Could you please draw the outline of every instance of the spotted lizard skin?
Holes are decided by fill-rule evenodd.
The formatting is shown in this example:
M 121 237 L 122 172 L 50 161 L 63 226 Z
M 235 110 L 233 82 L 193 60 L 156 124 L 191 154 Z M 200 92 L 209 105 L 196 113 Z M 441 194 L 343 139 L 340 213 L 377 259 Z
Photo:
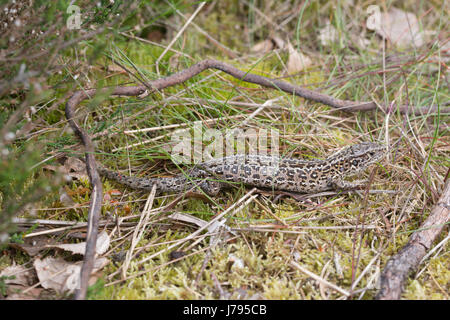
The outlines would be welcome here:
M 227 186 L 227 182 L 242 183 L 249 186 L 305 193 L 311 193 L 337 189 L 347 189 L 361 186 L 362 181 L 350 183 L 343 178 L 356 174 L 382 158 L 385 153 L 385 147 L 377 143 L 365 142 L 347 147 L 331 155 L 323 160 L 302 160 L 291 158 L 283 158 L 260 155 L 236 155 L 219 159 L 215 159 L 198 164 L 192 169 L 184 174 L 169 178 L 142 178 L 125 176 L 101 167 L 98 172 L 104 176 L 134 189 L 151 190 L 155 184 L 158 192 L 183 192 L 193 189 L 198 188 L 210 195 L 217 195 L 221 189 Z

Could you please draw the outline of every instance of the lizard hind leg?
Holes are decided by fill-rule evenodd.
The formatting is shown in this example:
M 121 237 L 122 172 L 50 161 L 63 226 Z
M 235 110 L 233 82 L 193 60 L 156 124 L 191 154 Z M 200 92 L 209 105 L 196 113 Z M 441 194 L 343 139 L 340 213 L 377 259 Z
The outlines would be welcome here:
M 223 186 L 221 182 L 208 180 L 204 180 L 200 185 L 200 187 L 207 195 L 212 196 L 216 196 L 221 190 Z

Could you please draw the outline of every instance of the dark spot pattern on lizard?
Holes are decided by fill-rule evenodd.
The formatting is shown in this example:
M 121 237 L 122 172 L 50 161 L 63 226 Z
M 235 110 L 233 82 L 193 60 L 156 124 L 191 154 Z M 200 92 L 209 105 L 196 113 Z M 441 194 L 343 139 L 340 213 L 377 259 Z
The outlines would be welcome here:
M 251 186 L 304 193 L 320 192 L 332 189 L 338 186 L 355 187 L 350 183 L 342 179 L 346 177 L 356 174 L 382 158 L 385 154 L 385 147 L 377 143 L 369 142 L 364 142 L 344 148 L 323 160 L 302 160 L 290 158 L 284 158 L 261 155 L 245 155 L 241 154 L 223 158 L 211 160 L 198 164 L 184 174 L 169 178 L 144 178 L 125 176 L 106 169 L 100 166 L 99 171 L 101 175 L 134 189 L 151 190 L 155 184 L 158 192 L 183 192 L 197 188 L 210 195 L 216 195 L 225 186 L 227 181 L 241 183 Z

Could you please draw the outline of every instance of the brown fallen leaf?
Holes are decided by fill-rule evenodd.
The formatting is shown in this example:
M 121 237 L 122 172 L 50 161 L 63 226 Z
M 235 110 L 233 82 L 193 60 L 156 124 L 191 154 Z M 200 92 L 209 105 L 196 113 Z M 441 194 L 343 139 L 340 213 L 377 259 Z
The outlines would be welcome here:
M 23 244 L 11 243 L 10 246 L 25 251 L 28 255 L 33 256 L 37 255 L 41 251 L 51 249 L 59 249 L 72 252 L 73 254 L 77 254 L 84 255 L 86 247 L 86 242 L 63 244 L 65 243 L 57 243 L 53 240 L 44 236 L 38 236 L 30 238 L 25 238 L 24 242 Z M 102 231 L 97 238 L 96 251 L 98 255 L 104 254 L 108 250 L 110 243 L 110 238 L 106 231 Z
M 29 256 L 33 256 L 37 255 L 40 251 L 48 249 L 48 245 L 54 244 L 55 242 L 53 239 L 48 237 L 44 235 L 39 235 L 41 236 L 37 236 L 29 238 L 25 238 L 23 239 L 24 243 L 18 244 L 20 243 L 10 243 L 9 245 L 14 248 L 17 249 L 21 250 L 28 254 Z
M 0 272 L 0 277 L 7 277 L 3 280 L 5 284 L 12 284 L 24 286 L 27 286 L 33 283 L 33 280 L 35 277 L 33 270 L 20 265 L 13 264 L 15 265 L 10 266 L 6 268 Z
M 265 40 L 259 42 L 254 45 L 250 50 L 252 53 L 261 54 L 265 54 L 273 50 L 278 49 L 285 49 L 285 41 L 283 40 L 278 36 L 274 35 Z
M 174 220 L 176 220 L 191 223 L 196 225 L 201 228 L 202 227 L 207 224 L 207 222 L 201 219 L 190 215 L 186 215 L 181 213 L 176 212 L 167 217 Z
M 312 63 L 311 59 L 307 56 L 303 54 L 299 51 L 294 49 L 292 45 L 288 42 L 289 58 L 287 64 L 287 69 L 289 74 L 292 74 L 297 73 L 309 67 Z
M 39 288 L 29 288 L 28 286 L 13 285 L 9 286 L 8 285 L 6 296 L 7 294 L 6 300 L 35 300 L 42 299 L 41 294 L 44 290 L 45 289 Z
M 334 43 L 339 41 L 339 36 L 338 32 L 334 26 L 328 21 L 325 26 L 319 31 L 319 41 L 320 39 L 322 45 L 324 46 L 328 46 L 333 44 Z
M 273 42 L 275 46 L 275 48 L 284 49 L 285 49 L 286 45 L 286 42 L 278 36 L 273 36 L 271 39 Z
M 74 254 L 79 254 L 84 255 L 86 248 L 86 242 L 79 242 L 81 243 L 67 244 L 55 244 L 47 245 L 46 248 L 56 248 L 71 252 Z M 102 231 L 98 236 L 96 246 L 96 252 L 99 256 L 100 255 L 104 253 L 108 250 L 110 243 L 110 238 L 106 231 Z
M 42 287 L 49 289 L 53 289 L 60 293 L 67 291 L 72 292 L 79 287 L 79 283 L 81 267 L 81 262 L 68 262 L 61 258 L 48 257 L 42 260 L 37 258 L 34 262 L 34 266 L 38 277 Z M 109 260 L 105 258 L 102 257 L 95 259 L 92 275 L 106 266 L 109 262 Z
M 374 31 L 381 36 L 387 39 L 396 46 L 403 47 L 409 47 L 414 46 L 418 47 L 424 44 L 424 33 L 421 29 L 417 18 L 415 14 L 392 7 L 389 12 L 385 12 L 380 15 L 380 24 L 374 24 Z
M 266 39 L 266 40 L 259 42 L 253 46 L 250 50 L 253 53 L 264 54 L 269 52 L 273 50 L 274 46 L 274 44 L 270 39 Z

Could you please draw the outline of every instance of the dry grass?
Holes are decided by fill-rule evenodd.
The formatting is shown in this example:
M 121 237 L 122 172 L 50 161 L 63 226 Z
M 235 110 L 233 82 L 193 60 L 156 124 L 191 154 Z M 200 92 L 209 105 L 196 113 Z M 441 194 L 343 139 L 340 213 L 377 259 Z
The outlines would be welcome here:
M 212 199 L 182 195 L 162 195 L 149 199 L 151 210 L 144 210 L 148 195 L 104 181 L 105 196 L 102 220 L 113 219 L 129 224 L 109 228 L 112 244 L 107 256 L 113 261 L 103 272 L 104 287 L 90 297 L 98 299 L 211 299 L 226 298 L 251 299 L 343 299 L 350 295 L 356 299 L 370 299 L 374 296 L 379 275 L 389 257 L 406 243 L 409 235 L 417 229 L 438 199 L 449 165 L 448 113 L 413 116 L 375 112 L 348 114 L 280 92 L 241 82 L 219 72 L 208 71 L 182 85 L 153 94 L 144 99 L 122 98 L 86 103 L 78 112 L 79 121 L 96 138 L 97 160 L 122 173 L 153 177 L 178 174 L 180 168 L 171 162 L 167 149 L 170 144 L 170 134 L 180 127 L 192 128 L 194 121 L 201 121 L 205 127 L 224 131 L 231 128 L 276 129 L 280 131 L 280 155 L 309 159 L 325 157 L 336 149 L 361 141 L 377 141 L 390 145 L 390 152 L 385 159 L 358 178 L 366 178 L 375 170 L 370 188 L 374 193 L 356 192 L 313 197 L 301 202 L 287 196 L 279 200 L 270 192 L 260 192 L 238 185 Z M 337 97 L 353 100 L 393 101 L 421 105 L 449 101 L 447 73 L 439 67 L 444 58 L 436 46 L 426 46 L 413 52 L 400 53 L 389 47 L 385 55 L 391 57 L 383 72 L 380 40 L 374 35 L 368 48 L 340 47 L 322 47 L 317 41 L 317 30 L 331 11 L 346 44 L 360 29 L 343 6 L 333 11 L 330 3 L 320 6 L 315 3 L 303 10 L 299 1 L 285 2 L 274 9 L 276 3 L 269 1 L 258 10 L 249 8 L 244 1 L 235 6 L 218 1 L 206 7 L 208 14 L 200 14 L 172 46 L 159 66 L 159 75 L 154 63 L 186 21 L 176 14 L 167 19 L 160 19 L 153 23 L 167 28 L 166 38 L 158 44 L 118 35 L 105 50 L 105 59 L 93 65 L 74 63 L 72 52 L 61 57 L 65 75 L 79 74 L 78 81 L 91 87 L 108 86 L 155 78 L 186 67 L 208 56 L 226 61 L 241 69 L 306 85 Z M 449 281 L 448 242 L 422 264 L 420 272 L 408 282 L 404 299 L 448 299 Z M 298 44 L 314 61 L 310 68 L 293 76 L 285 76 L 287 52 L 274 49 L 262 57 L 248 52 L 252 44 L 265 38 L 273 28 L 284 38 Z M 74 206 L 68 208 L 58 200 L 39 207 L 38 218 L 85 221 L 89 196 L 87 181 L 75 181 L 69 187 Z M 61 113 L 51 122 L 43 110 L 34 115 L 48 121 L 28 135 L 56 143 L 41 157 L 58 156 L 63 149 L 80 155 L 80 145 L 71 140 Z M 229 230 L 218 228 L 212 232 L 198 232 L 198 225 L 170 218 L 173 213 L 191 215 L 211 224 L 223 217 Z M 425 14 L 424 26 L 443 33 L 439 28 L 439 19 L 446 19 L 438 5 L 424 3 L 417 15 Z M 133 77 L 111 68 L 116 60 L 133 72 Z M 133 252 L 128 253 L 125 274 L 121 269 L 134 235 Z M 363 14 L 362 4 L 356 4 L 354 14 Z M 248 17 L 237 14 L 240 8 L 247 8 Z M 181 257 L 170 258 L 173 250 L 183 253 Z M 278 99 L 270 106 L 260 107 L 270 99 Z M 193 12 L 193 8 L 180 8 L 181 13 Z M 139 223 L 139 215 L 146 212 L 148 217 Z M 143 128 L 153 128 L 147 131 L 124 132 Z M 238 57 L 233 58 L 228 50 L 239 52 Z M 90 42 L 80 46 L 89 52 Z M 447 229 L 437 243 L 446 237 Z M 210 41 L 204 33 L 218 42 Z M 428 57 L 417 62 L 417 57 Z

